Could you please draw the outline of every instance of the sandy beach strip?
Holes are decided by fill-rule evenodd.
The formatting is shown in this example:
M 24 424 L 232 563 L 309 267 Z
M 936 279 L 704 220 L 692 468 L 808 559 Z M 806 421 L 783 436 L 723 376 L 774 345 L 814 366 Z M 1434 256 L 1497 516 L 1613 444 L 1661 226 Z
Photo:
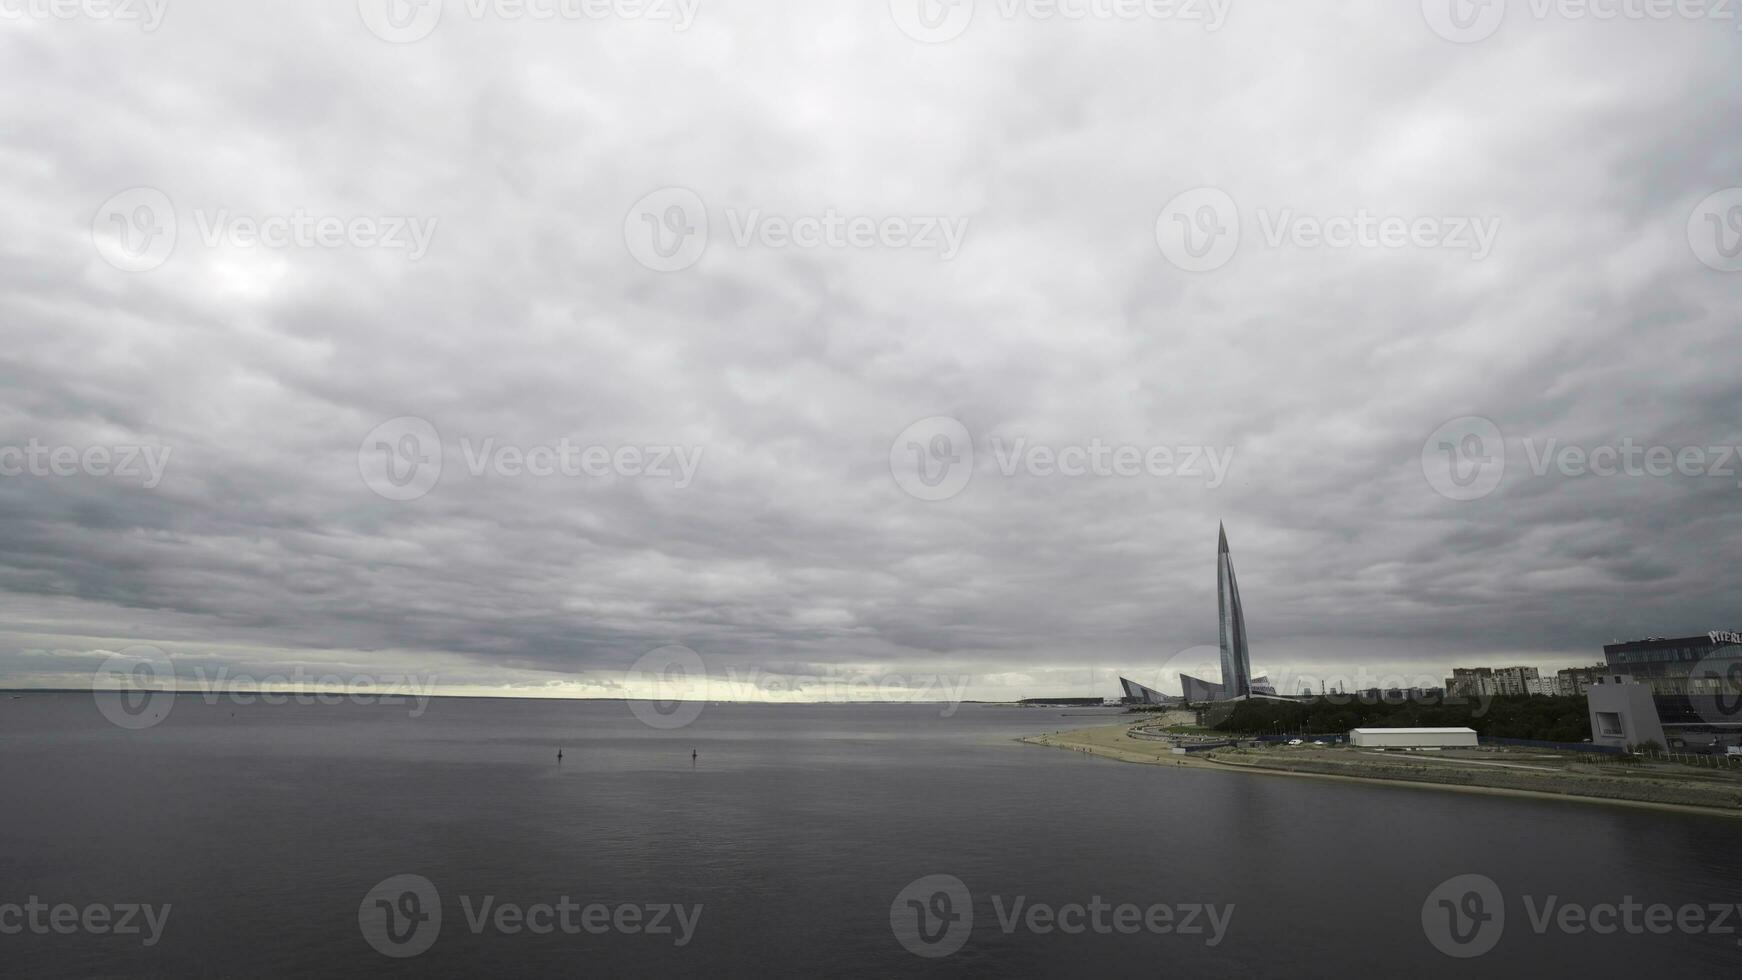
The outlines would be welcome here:
M 1449 791 L 1496 796 L 1571 801 L 1703 815 L 1742 818 L 1742 808 L 1733 808 L 1581 794 L 1569 789 L 1534 790 L 1469 784 L 1452 784 L 1398 775 L 1364 776 L 1302 771 L 1209 758 L 1208 754 L 1174 755 L 1170 743 L 1128 737 L 1126 733 L 1142 721 L 1114 725 L 1045 733 L 1017 738 L 1018 742 L 1074 751 L 1123 762 L 1257 775 L 1291 777 Z

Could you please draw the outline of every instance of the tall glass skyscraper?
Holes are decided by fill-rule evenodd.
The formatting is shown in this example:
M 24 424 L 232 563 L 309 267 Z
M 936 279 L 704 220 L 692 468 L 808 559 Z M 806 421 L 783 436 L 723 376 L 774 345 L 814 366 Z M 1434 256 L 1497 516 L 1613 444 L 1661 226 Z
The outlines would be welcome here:
M 1245 697 L 1252 693 L 1251 669 L 1243 611 L 1224 527 L 1219 526 L 1219 541 L 1217 561 L 1220 629 L 1220 650 L 1223 696 L 1227 698 Z

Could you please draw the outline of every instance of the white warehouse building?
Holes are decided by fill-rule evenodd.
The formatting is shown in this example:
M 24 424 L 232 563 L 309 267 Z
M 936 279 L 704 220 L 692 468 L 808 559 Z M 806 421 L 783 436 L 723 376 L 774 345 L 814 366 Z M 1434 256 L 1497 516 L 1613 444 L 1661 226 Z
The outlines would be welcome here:
M 1476 747 L 1478 743 L 1477 733 L 1469 727 L 1420 727 L 1416 728 L 1358 728 L 1350 730 L 1349 737 L 1351 745 L 1358 747 L 1385 748 L 1433 748 Z

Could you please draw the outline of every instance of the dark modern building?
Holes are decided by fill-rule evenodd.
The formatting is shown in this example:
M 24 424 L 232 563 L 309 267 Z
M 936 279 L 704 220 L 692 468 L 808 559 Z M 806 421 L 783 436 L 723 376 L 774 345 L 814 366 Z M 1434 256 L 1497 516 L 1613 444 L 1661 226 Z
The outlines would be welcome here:
M 1166 694 L 1122 677 L 1118 679 L 1123 690 L 1124 700 L 1129 703 L 1152 705 L 1176 705 L 1182 703 L 1182 698 Z
M 1612 643 L 1604 647 L 1605 665 L 1608 674 L 1624 674 L 1651 688 L 1654 695 L 1718 694 L 1715 676 L 1710 671 L 1742 660 L 1742 634 L 1732 631 L 1712 631 L 1706 634 L 1677 638 L 1656 637 L 1632 641 Z
M 1605 645 L 1605 672 L 1588 691 L 1594 742 L 1623 745 L 1662 739 L 1668 748 L 1714 749 L 1742 742 L 1742 633 L 1715 630 L 1704 634 L 1676 638 L 1654 637 Z
M 1230 700 L 1237 696 L 1230 693 L 1223 684 L 1208 681 L 1182 673 L 1181 680 L 1185 700 L 1195 702 Z M 1250 680 L 1247 696 L 1254 695 L 1276 695 L 1275 689 L 1266 677 L 1261 676 Z

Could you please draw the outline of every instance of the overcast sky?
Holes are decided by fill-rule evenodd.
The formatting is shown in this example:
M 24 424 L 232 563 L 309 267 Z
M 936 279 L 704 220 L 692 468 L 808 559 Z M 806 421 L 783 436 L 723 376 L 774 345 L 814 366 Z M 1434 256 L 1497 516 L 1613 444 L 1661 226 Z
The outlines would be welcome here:
M 536 20 L 476 1 L 388 11 L 385 1 L 134 0 L 124 19 L 40 16 L 9 0 L 0 19 L 0 391 L 0 686 L 80 686 L 111 652 L 142 643 L 169 651 L 180 669 L 432 676 L 447 690 L 596 695 L 627 692 L 625 667 L 668 643 L 695 649 L 713 675 L 969 677 L 972 697 L 1117 693 L 1117 673 L 1153 682 L 1216 660 L 1215 529 L 1227 523 L 1258 673 L 1441 676 L 1454 664 L 1590 664 L 1610 639 L 1736 628 L 1742 461 L 1713 450 L 1742 444 L 1742 37 L 1735 19 L 1601 20 L 1556 12 L 1387 1 L 1106 7 L 1071 21 L 1008 0 L 917 10 L 918 0 L 679 0 Z M 1558 455 L 1567 448 L 1639 463 L 1596 474 Z

